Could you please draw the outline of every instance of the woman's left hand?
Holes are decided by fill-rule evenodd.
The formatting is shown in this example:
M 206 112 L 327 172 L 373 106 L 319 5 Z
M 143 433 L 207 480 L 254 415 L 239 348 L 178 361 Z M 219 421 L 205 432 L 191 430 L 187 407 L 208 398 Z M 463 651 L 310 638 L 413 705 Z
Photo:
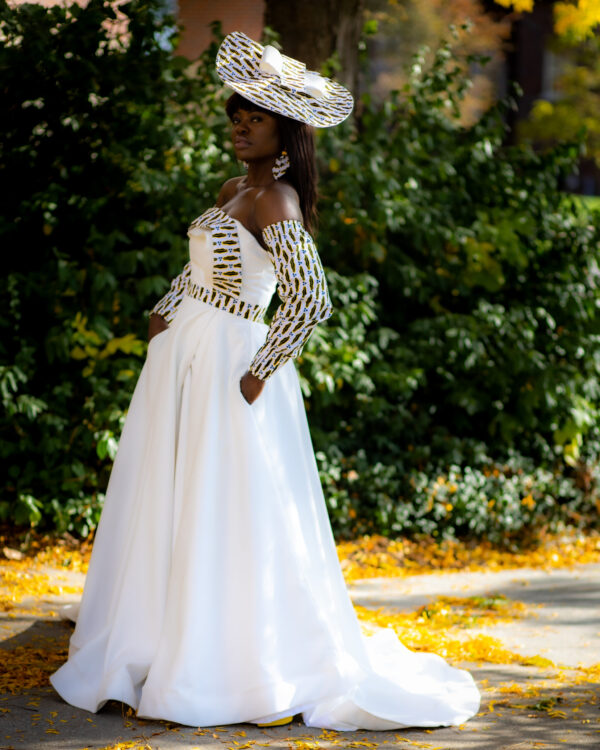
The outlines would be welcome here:
M 149 319 L 148 330 L 148 342 L 150 342 L 154 336 L 169 328 L 167 321 L 161 316 L 157 314 L 151 314 Z
M 240 390 L 243 396 L 248 403 L 251 404 L 258 398 L 264 388 L 265 382 L 254 375 L 248 370 L 242 377 L 240 381 Z

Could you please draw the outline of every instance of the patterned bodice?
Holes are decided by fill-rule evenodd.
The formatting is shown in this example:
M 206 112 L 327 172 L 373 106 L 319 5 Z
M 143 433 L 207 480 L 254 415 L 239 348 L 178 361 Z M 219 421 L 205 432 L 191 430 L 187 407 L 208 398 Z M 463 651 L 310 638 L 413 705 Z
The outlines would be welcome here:
M 182 299 L 187 295 L 236 315 L 252 320 L 261 320 L 276 286 L 282 302 L 271 322 L 266 341 L 249 365 L 250 371 L 265 381 L 285 361 L 298 355 L 316 324 L 330 316 L 331 308 L 324 273 L 312 238 L 299 221 L 284 221 L 269 225 L 262 232 L 268 252 L 263 249 L 252 234 L 240 222 L 214 206 L 194 220 L 188 229 L 190 260 L 180 275 L 173 280 L 170 290 L 155 306 L 151 312 L 162 316 L 169 324 L 174 319 Z
M 206 212 L 192 223 L 188 229 L 191 279 L 195 283 L 205 287 L 210 287 L 254 305 L 264 307 L 268 305 L 275 290 L 277 281 L 271 255 L 262 248 L 254 236 L 238 221 L 232 218 L 216 207 Z

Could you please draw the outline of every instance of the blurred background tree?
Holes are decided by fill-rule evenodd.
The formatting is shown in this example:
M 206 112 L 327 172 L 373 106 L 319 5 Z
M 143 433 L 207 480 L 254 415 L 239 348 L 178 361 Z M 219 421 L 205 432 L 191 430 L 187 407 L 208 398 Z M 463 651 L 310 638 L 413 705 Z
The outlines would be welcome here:
M 597 28 L 600 23 L 600 6 L 596 0 L 572 0 L 565 2 L 552 0 L 551 4 L 554 11 L 556 33 L 561 36 L 569 37 L 573 40 L 582 40 L 594 35 Z M 535 4 L 542 4 L 543 0 L 494 0 L 499 5 L 514 10 L 519 13 L 530 12 L 534 9 Z
M 491 13 L 480 0 L 458 0 L 449 3 L 442 0 L 367 0 L 365 16 L 368 24 L 373 24 L 373 32 L 366 41 L 367 53 L 361 83 L 363 89 L 382 101 L 392 90 L 400 90 L 408 80 L 410 58 L 421 48 L 427 47 L 429 54 L 424 58 L 430 62 L 434 52 L 448 35 L 448 27 L 453 26 L 460 30 L 466 22 L 471 30 L 459 32 L 453 42 L 453 48 L 460 52 L 471 82 L 470 88 L 461 101 L 461 115 L 464 122 L 472 123 L 498 99 L 504 57 L 511 32 L 511 20 L 508 15 Z M 487 62 L 484 67 L 474 59 L 470 59 L 473 55 L 486 58 Z
M 529 118 L 520 123 L 519 131 L 520 137 L 531 140 L 536 146 L 547 147 L 563 140 L 576 140 L 582 133 L 586 146 L 586 157 L 594 162 L 596 167 L 600 169 L 600 120 L 598 116 L 600 109 L 600 37 L 591 37 L 574 45 L 556 40 L 553 46 L 556 55 L 561 61 L 562 72 L 557 76 L 554 94 L 551 99 L 539 99 L 534 104 Z
M 282 2 L 278 0 L 265 0 L 264 24 L 276 31 L 280 41 L 287 54 L 304 61 L 309 69 L 319 69 L 325 60 L 335 57 L 338 80 L 354 91 L 357 87 L 359 70 L 358 63 L 358 48 L 363 27 L 364 0 L 320 0 L 316 2 Z

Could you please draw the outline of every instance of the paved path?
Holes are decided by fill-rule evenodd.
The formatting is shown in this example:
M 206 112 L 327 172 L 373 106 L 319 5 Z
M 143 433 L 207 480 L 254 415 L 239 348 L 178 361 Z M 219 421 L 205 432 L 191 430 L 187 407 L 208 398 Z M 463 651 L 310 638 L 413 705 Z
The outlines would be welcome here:
M 166 750 L 171 748 L 241 750 L 249 746 L 306 750 L 341 747 L 437 748 L 441 750 L 519 750 L 579 748 L 600 748 L 600 687 L 596 684 L 558 684 L 548 680 L 552 673 L 531 667 L 512 665 L 467 665 L 482 688 L 482 711 L 463 727 L 389 732 L 334 733 L 308 729 L 299 721 L 288 727 L 264 730 L 246 725 L 201 730 L 127 716 L 122 705 L 112 701 L 95 716 L 63 703 L 50 688 L 40 688 L 16 695 L 0 695 L 0 750 L 97 750 L 122 743 L 121 747 Z M 487 628 L 486 633 L 501 638 L 508 648 L 528 656 L 541 654 L 558 663 L 572 666 L 600 664 L 600 565 L 584 565 L 571 570 L 541 571 L 531 570 L 416 576 L 404 579 L 381 579 L 358 582 L 351 590 L 354 601 L 368 607 L 409 611 L 440 595 L 467 596 L 499 593 L 531 605 L 523 619 Z M 72 628 L 69 624 L 45 617 L 43 612 L 56 607 L 57 600 L 29 603 L 33 609 L 14 618 L 0 618 L 0 665 L 23 649 L 43 649 L 49 656 L 64 649 Z M 510 694 L 511 687 L 541 686 L 541 694 L 531 699 Z M 553 706 L 563 712 L 553 717 L 544 709 Z
M 352 589 L 353 602 L 372 608 L 384 607 L 404 611 L 415 609 L 440 595 L 473 596 L 496 593 L 531 606 L 524 618 L 507 623 L 499 623 L 489 632 L 502 640 L 509 649 L 525 655 L 541 655 L 557 663 L 573 666 L 580 664 L 587 666 L 600 663 L 600 564 L 579 566 L 572 570 L 555 570 L 551 572 L 527 569 L 507 570 L 493 573 L 481 572 L 417 576 L 401 579 L 374 579 L 357 583 Z

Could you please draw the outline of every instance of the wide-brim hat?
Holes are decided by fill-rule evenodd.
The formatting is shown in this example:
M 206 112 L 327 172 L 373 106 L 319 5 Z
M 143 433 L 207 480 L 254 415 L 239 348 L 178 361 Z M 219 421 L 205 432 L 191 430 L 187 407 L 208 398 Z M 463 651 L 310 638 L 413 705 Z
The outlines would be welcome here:
M 226 85 L 247 99 L 263 108 L 316 127 L 331 127 L 343 121 L 352 112 L 353 98 L 349 91 L 340 84 L 313 71 L 308 71 L 304 63 L 282 54 L 270 45 L 264 46 L 252 40 L 241 32 L 233 32 L 225 37 L 219 49 L 216 60 L 217 73 Z

